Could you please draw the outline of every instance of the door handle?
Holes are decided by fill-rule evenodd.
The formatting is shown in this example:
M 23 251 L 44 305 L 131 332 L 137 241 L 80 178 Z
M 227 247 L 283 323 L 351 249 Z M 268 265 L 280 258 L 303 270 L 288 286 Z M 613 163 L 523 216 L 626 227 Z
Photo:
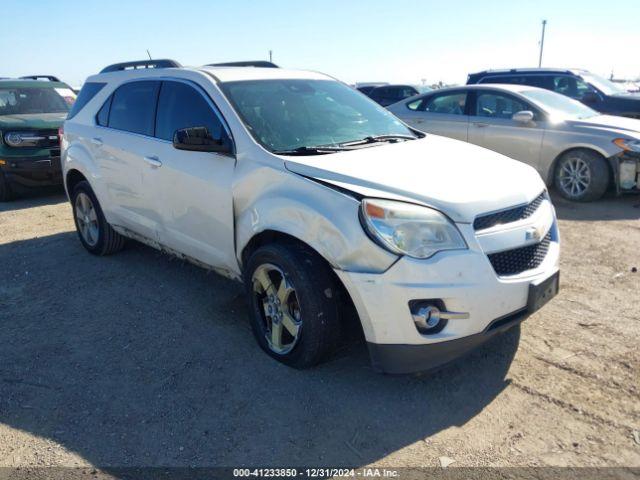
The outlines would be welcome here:
M 480 128 L 487 127 L 490 125 L 488 123 L 480 122 L 474 122 L 473 125 Z
M 416 122 L 416 123 L 421 124 L 425 122 L 425 121 L 421 119 L 417 119 Z
M 144 156 L 144 161 L 152 167 L 154 168 L 158 168 L 162 166 L 162 163 L 157 156 Z
M 103 142 L 101 138 L 95 137 L 91 139 L 91 143 L 96 146 L 101 147 L 103 144 Z

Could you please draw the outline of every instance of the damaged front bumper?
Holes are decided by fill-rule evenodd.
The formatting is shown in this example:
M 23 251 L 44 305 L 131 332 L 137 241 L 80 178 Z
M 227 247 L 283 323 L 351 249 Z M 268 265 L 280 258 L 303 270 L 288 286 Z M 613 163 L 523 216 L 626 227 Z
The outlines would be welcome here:
M 622 152 L 612 156 L 608 159 L 614 173 L 614 179 L 615 191 L 618 195 L 626 193 L 636 193 L 640 192 L 640 154 L 631 152 Z

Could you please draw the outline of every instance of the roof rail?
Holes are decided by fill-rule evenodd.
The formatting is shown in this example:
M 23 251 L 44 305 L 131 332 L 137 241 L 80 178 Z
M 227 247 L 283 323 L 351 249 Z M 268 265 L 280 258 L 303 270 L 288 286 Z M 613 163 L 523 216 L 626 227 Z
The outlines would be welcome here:
M 174 60 L 168 59 L 160 59 L 156 60 L 145 60 L 125 62 L 110 65 L 102 69 L 99 73 L 104 73 L 127 70 L 128 69 L 174 68 L 182 68 L 181 64 Z
M 278 65 L 268 61 L 263 61 L 257 60 L 259 61 L 248 61 L 228 62 L 207 64 L 206 66 L 227 67 L 247 67 L 270 68 L 279 68 Z
M 23 76 L 19 77 L 20 79 L 35 80 L 40 80 L 42 79 L 47 80 L 53 82 L 60 82 L 60 81 L 57 77 L 49 75 L 29 75 L 27 76 Z

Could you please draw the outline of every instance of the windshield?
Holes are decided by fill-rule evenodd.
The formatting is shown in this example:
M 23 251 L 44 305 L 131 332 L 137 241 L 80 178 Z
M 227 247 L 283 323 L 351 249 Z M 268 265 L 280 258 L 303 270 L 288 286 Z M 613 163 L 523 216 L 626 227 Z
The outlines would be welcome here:
M 592 73 L 582 74 L 582 78 L 588 83 L 599 90 L 606 95 L 624 94 L 628 93 L 625 89 L 611 81 Z
M 307 147 L 330 146 L 339 147 L 342 143 L 358 141 L 368 137 L 389 136 L 415 136 L 405 125 L 389 112 L 353 89 L 337 81 L 325 80 L 284 80 L 271 80 L 243 81 L 223 83 L 221 87 L 255 139 L 272 152 L 289 151 Z
M 75 99 L 75 95 L 69 88 L 33 88 L 26 87 L 22 88 L 0 88 L 0 116 L 6 115 L 27 114 L 54 113 L 67 113 L 71 105 Z
M 595 111 L 581 103 L 566 96 L 550 91 L 540 89 L 538 90 L 530 90 L 520 91 L 519 93 L 538 104 L 550 114 L 567 118 L 573 118 L 580 119 L 592 117 L 599 114 Z

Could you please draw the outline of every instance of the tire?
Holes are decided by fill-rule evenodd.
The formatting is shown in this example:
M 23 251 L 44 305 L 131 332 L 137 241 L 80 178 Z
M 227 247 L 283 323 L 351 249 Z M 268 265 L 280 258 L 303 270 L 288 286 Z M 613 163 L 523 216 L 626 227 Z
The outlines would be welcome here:
M 274 244 L 259 247 L 249 258 L 243 275 L 250 308 L 252 330 L 259 345 L 267 354 L 278 361 L 294 368 L 303 369 L 316 365 L 333 353 L 341 337 L 340 300 L 340 291 L 328 266 L 315 252 L 296 244 Z M 269 316 L 269 308 L 273 308 L 273 314 Z M 271 287 L 265 288 L 265 283 L 271 283 Z
M 556 188 L 563 197 L 569 200 L 583 202 L 596 200 L 602 197 L 610 184 L 610 171 L 605 159 L 598 153 L 587 150 L 573 150 L 561 155 L 556 168 L 554 182 Z
M 0 202 L 5 202 L 9 201 L 13 199 L 13 193 L 8 182 L 6 180 L 3 173 L 0 171 Z
M 81 242 L 85 248 L 92 254 L 101 256 L 113 254 L 121 250 L 125 244 L 125 237 L 116 232 L 106 220 L 99 203 L 92 189 L 87 181 L 81 181 L 74 188 L 71 198 L 72 208 L 75 225 Z M 86 234 L 89 230 L 90 234 Z

